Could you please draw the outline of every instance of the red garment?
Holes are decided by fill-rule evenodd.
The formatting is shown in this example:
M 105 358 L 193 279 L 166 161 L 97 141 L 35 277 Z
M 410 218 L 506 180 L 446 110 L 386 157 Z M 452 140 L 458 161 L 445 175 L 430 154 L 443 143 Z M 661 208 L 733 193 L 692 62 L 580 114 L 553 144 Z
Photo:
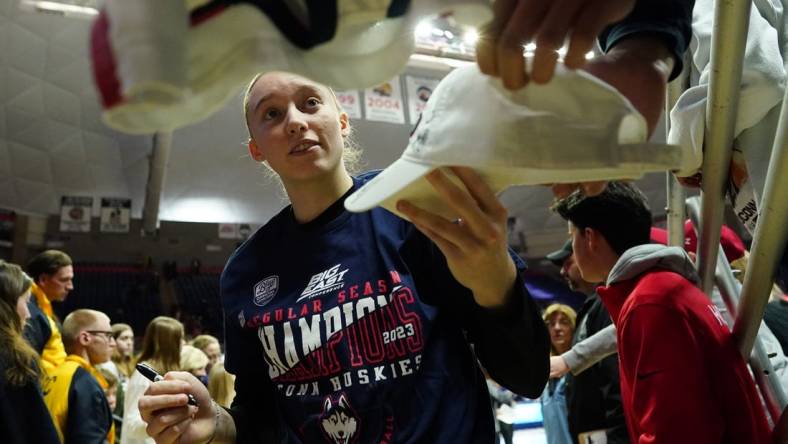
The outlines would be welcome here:
M 679 274 L 661 269 L 654 269 L 629 280 L 614 283 L 598 291 L 617 328 L 622 403 L 633 443 L 699 444 L 708 443 L 752 444 L 771 443 L 771 433 L 753 379 L 732 340 L 732 336 L 720 313 L 707 296 Z

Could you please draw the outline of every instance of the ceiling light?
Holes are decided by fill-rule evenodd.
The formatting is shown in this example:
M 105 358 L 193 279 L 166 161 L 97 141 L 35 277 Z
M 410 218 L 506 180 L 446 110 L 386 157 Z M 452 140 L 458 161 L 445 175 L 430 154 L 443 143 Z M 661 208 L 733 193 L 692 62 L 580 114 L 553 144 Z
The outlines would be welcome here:
M 424 20 L 417 25 L 415 29 L 415 36 L 418 38 L 424 38 L 428 37 L 431 33 L 433 28 L 429 20 Z
M 34 0 L 22 0 L 20 3 L 20 9 L 33 12 L 48 13 L 67 17 L 92 18 L 98 15 L 97 5 L 95 1 L 56 1 Z
M 463 34 L 463 42 L 470 46 L 475 45 L 478 40 L 479 36 L 478 32 L 474 29 L 470 29 Z

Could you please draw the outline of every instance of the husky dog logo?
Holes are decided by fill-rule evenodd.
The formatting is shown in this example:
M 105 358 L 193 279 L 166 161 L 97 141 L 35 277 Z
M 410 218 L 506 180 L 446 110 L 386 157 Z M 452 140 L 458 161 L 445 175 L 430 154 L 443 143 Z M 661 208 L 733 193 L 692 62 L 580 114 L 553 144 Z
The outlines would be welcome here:
M 321 418 L 321 426 L 326 435 L 330 438 L 331 442 L 335 444 L 350 444 L 355 436 L 357 431 L 358 425 L 357 420 L 353 411 L 346 399 L 343 393 L 335 404 L 333 403 L 330 395 L 326 397 Z

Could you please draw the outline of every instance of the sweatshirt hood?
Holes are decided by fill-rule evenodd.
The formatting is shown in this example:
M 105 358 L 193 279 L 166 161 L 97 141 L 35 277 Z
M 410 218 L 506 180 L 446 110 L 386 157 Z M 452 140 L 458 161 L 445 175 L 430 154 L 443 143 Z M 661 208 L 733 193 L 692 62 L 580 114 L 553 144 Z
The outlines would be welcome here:
M 609 285 L 634 278 L 652 269 L 660 269 L 672 271 L 679 274 L 697 286 L 700 280 L 693 263 L 683 248 L 675 247 L 669 247 L 658 244 L 644 244 L 629 249 L 623 253 L 609 273 L 606 285 Z

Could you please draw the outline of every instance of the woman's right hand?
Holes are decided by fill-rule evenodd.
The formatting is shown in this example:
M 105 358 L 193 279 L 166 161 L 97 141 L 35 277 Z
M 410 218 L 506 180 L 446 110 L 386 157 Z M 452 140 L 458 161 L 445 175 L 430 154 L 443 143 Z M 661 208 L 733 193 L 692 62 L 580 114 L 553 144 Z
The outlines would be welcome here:
M 159 444 L 179 443 L 184 444 L 201 444 L 207 442 L 215 433 L 217 412 L 213 409 L 218 408 L 214 405 L 206 388 L 198 379 L 188 372 L 168 372 L 163 380 L 152 383 L 145 393 L 140 399 L 138 405 L 142 419 L 147 423 L 146 433 Z M 187 394 L 191 394 L 199 404 L 199 408 L 188 404 Z

